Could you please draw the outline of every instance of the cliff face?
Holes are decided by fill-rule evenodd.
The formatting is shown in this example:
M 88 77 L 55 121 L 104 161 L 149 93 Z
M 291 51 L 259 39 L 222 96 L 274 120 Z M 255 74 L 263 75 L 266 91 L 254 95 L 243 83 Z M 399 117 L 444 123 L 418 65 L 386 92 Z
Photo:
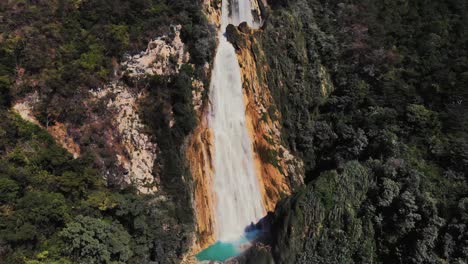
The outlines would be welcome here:
M 90 91 L 85 100 L 86 107 L 83 111 L 87 117 L 83 124 L 62 123 L 57 121 L 44 125 L 54 138 L 76 158 L 86 152 L 95 154 L 97 163 L 110 183 L 125 184 L 135 184 L 140 193 L 149 194 L 159 190 L 160 180 L 158 158 L 160 151 L 155 138 L 148 133 L 140 115 L 140 102 L 149 95 L 144 87 L 129 87 L 122 77 L 138 80 L 148 75 L 168 76 L 177 74 L 181 65 L 189 62 L 190 57 L 180 37 L 181 26 L 174 26 L 172 37 L 164 36 L 150 41 L 146 50 L 132 56 L 127 56 L 120 64 L 114 61 L 114 80 L 99 89 Z M 254 36 L 261 31 L 255 31 L 245 28 L 242 32 L 236 30 L 244 44 L 235 43 L 242 72 L 247 124 L 253 143 L 255 166 L 266 210 L 272 211 L 280 198 L 291 193 L 292 188 L 302 184 L 302 163 L 292 155 L 282 143 L 280 121 L 281 117 L 273 101 L 267 83 L 263 55 Z M 212 166 L 213 146 L 213 136 L 208 127 L 206 117 L 208 103 L 203 97 L 205 90 L 204 84 L 198 80 L 192 80 L 194 109 L 199 119 L 199 125 L 185 142 L 185 152 L 193 179 L 192 200 L 196 215 L 196 234 L 194 250 L 205 247 L 214 242 L 214 219 L 213 212 L 215 203 L 212 186 L 213 170 Z M 31 94 L 17 101 L 14 108 L 23 118 L 40 125 L 35 116 L 35 107 L 42 101 L 39 94 Z M 213 24 L 219 26 L 220 16 L 220 1 L 205 0 L 205 12 Z M 254 1 L 254 16 L 260 21 L 265 3 Z M 167 112 L 171 128 L 175 122 L 170 108 Z M 210 66 L 206 65 L 205 70 L 209 77 Z
M 134 183 L 141 193 L 151 193 L 156 192 L 159 178 L 153 174 L 153 165 L 157 155 L 158 149 L 156 144 L 152 141 L 151 137 L 144 132 L 144 126 L 141 119 L 138 114 L 138 101 L 144 97 L 144 93 L 133 91 L 118 81 L 107 86 L 102 90 L 98 92 L 94 92 L 95 100 L 105 102 L 108 109 L 112 114 L 112 124 L 117 129 L 117 133 L 114 144 L 118 147 L 115 154 L 119 165 L 125 170 L 125 174 L 124 181 L 129 184 Z
M 221 6 L 221 1 L 219 0 L 203 0 L 203 9 L 210 23 L 214 24 L 218 28 L 220 24 L 221 18 L 221 12 L 220 14 Z
M 236 45 L 238 58 L 242 73 L 244 97 L 249 130 L 253 140 L 256 169 L 262 189 L 264 205 L 267 211 L 272 211 L 279 200 L 283 197 L 290 194 L 293 188 L 302 184 L 302 165 L 301 161 L 292 155 L 282 142 L 280 120 L 282 118 L 275 105 L 266 81 L 266 73 L 269 69 L 264 62 L 264 54 L 255 38 L 255 34 L 261 34 L 261 30 L 258 31 L 249 29 L 246 24 L 241 24 L 236 32 L 238 37 L 243 39 L 242 45 Z
M 148 75 L 170 76 L 177 73 L 181 65 L 188 62 L 190 57 L 180 37 L 181 26 L 173 26 L 173 37 L 163 36 L 150 41 L 146 50 L 134 56 L 127 56 L 121 64 L 115 62 L 114 69 L 115 80 L 99 89 L 90 91 L 85 97 L 86 106 L 83 110 L 88 118 L 80 125 L 60 122 L 46 123 L 44 126 L 55 139 L 76 158 L 84 151 L 92 153 L 96 156 L 96 163 L 103 171 L 108 181 L 123 184 L 135 184 L 141 194 L 156 193 L 160 181 L 159 172 L 153 170 L 159 150 L 155 140 L 147 132 L 139 113 L 140 109 L 139 103 L 148 95 L 144 88 L 130 87 L 120 78 L 124 75 L 128 78 L 141 79 Z M 41 98 L 36 92 L 19 99 L 12 108 L 25 119 L 36 124 L 41 125 L 35 116 L 35 107 L 41 102 Z M 19 84 L 23 80 L 17 80 Z
M 202 115 L 202 120 L 191 136 L 188 143 L 186 155 L 189 163 L 192 176 L 194 180 L 192 195 L 194 203 L 193 204 L 195 210 L 196 220 L 196 241 L 193 250 L 194 252 L 205 247 L 214 242 L 214 197 L 212 185 L 213 181 L 212 155 L 213 151 L 213 137 L 212 133 L 208 127 L 204 112 Z
M 196 220 L 195 227 L 195 231 L 191 253 L 192 255 L 211 244 L 215 242 L 214 233 L 215 224 L 214 221 L 214 211 L 215 201 L 212 187 L 213 179 L 212 154 L 213 152 L 213 136 L 211 131 L 208 126 L 207 113 L 208 102 L 202 98 L 206 91 L 203 83 L 196 80 L 192 83 L 194 87 L 198 87 L 197 91 L 193 91 L 193 103 L 196 114 L 199 121 L 197 126 L 187 140 L 185 151 L 193 181 L 193 187 L 191 195 Z M 218 28 L 220 23 L 220 14 L 221 2 L 214 0 L 204 0 L 203 5 L 203 10 L 209 21 Z M 209 77 L 212 65 L 206 65 L 205 70 Z
M 263 203 L 267 211 L 272 211 L 279 200 L 290 193 L 293 188 L 302 184 L 303 175 L 302 162 L 291 154 L 287 148 L 282 144 L 280 121 L 281 117 L 274 103 L 266 81 L 266 72 L 268 68 L 264 67 L 264 58 L 254 36 L 261 31 L 255 31 L 242 27 L 246 30 L 242 32 L 235 30 L 239 40 L 239 44 L 233 38 L 229 40 L 235 45 L 242 74 L 244 99 L 246 107 L 246 116 L 248 129 L 252 139 L 254 154 L 256 174 L 260 183 L 261 192 L 263 196 Z M 197 223 L 197 236 L 196 249 L 203 248 L 214 242 L 214 229 L 213 212 L 215 203 L 211 184 L 213 175 L 212 164 L 213 143 L 212 134 L 207 125 L 206 118 L 208 102 L 198 110 L 198 115 L 201 121 L 189 140 L 187 151 L 187 156 L 189 160 L 194 183 L 193 197 Z M 206 1 L 205 6 L 205 11 L 213 24 L 219 25 L 219 5 L 214 1 Z M 254 7 L 257 19 L 261 19 L 261 9 L 264 8 L 264 3 L 255 1 Z
M 146 51 L 140 53 L 133 56 L 127 56 L 126 60 L 122 62 L 122 66 L 124 69 L 124 74 L 127 74 L 131 77 L 136 77 L 141 78 L 148 74 L 149 75 L 169 75 L 177 73 L 181 65 L 188 62 L 190 57 L 189 53 L 187 52 L 184 44 L 181 39 L 180 32 L 181 34 L 181 25 L 172 26 L 174 37 L 163 36 L 149 42 Z

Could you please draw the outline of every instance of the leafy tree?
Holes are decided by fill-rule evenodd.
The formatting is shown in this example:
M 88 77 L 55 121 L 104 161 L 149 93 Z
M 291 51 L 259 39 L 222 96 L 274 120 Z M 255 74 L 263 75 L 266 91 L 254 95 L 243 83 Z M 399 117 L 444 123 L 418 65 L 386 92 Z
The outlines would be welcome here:
M 13 202 L 16 198 L 20 189 L 20 186 L 14 181 L 10 179 L 6 178 L 0 178 L 0 203 L 6 203 Z
M 97 263 L 126 263 L 133 254 L 130 247 L 130 236 L 120 224 L 114 222 L 110 224 L 104 220 L 85 216 L 77 216 L 74 222 L 70 223 L 59 233 L 64 245 L 64 254 L 70 254 L 75 262 Z

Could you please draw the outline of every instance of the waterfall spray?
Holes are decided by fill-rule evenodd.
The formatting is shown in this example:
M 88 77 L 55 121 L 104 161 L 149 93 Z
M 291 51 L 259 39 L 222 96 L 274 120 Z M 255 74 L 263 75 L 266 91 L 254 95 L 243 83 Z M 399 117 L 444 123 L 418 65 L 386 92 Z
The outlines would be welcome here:
M 251 4 L 249 0 L 223 0 L 222 5 L 221 27 L 219 35 L 219 44 L 215 58 L 210 90 L 210 100 L 212 104 L 209 113 L 210 120 L 209 124 L 214 134 L 214 190 L 216 199 L 215 218 L 216 230 L 215 237 L 221 241 L 229 241 L 237 239 L 243 235 L 245 227 L 254 222 L 258 221 L 265 213 L 262 202 L 258 179 L 255 174 L 252 145 L 246 125 L 246 118 L 245 107 L 243 99 L 241 73 L 234 47 L 229 43 L 224 35 L 227 25 L 232 24 L 237 25 L 245 20 L 252 28 L 256 26 L 252 15 Z

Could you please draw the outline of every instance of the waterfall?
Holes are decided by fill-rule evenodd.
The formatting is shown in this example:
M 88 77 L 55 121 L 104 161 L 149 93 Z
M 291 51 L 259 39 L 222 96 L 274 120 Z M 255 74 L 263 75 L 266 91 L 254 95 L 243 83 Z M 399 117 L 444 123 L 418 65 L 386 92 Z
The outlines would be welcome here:
M 265 212 L 263 207 L 259 184 L 254 168 L 252 144 L 246 125 L 245 110 L 242 89 L 241 73 L 234 47 L 229 43 L 224 35 L 227 24 L 237 25 L 245 21 L 252 27 L 256 26 L 251 11 L 252 7 L 249 0 L 223 0 L 222 7 L 221 29 L 219 33 L 219 43 L 214 62 L 214 66 L 211 79 L 210 96 L 211 105 L 209 116 L 209 124 L 214 134 L 214 158 L 213 162 L 214 170 L 213 186 L 216 199 L 215 214 L 215 237 L 221 241 L 232 241 L 243 235 L 245 227 L 263 217 Z

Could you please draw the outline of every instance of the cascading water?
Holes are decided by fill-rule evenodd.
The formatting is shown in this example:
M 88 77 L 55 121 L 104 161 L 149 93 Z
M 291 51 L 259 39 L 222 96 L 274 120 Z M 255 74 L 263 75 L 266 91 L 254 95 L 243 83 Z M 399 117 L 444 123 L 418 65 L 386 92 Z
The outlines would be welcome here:
M 215 58 L 211 81 L 210 94 L 209 125 L 214 135 L 214 152 L 213 165 L 214 169 L 213 188 L 215 195 L 215 238 L 219 241 L 196 255 L 199 261 L 209 260 L 223 261 L 240 253 L 255 235 L 255 231 L 246 233 L 245 229 L 252 223 L 256 223 L 265 214 L 258 182 L 254 168 L 252 144 L 246 125 L 246 113 L 243 99 L 241 73 L 234 47 L 228 42 L 225 36 L 226 27 L 230 24 L 238 25 L 242 22 L 246 22 L 252 27 L 257 27 L 252 14 L 251 0 L 222 0 L 221 27 L 219 34 L 219 43 Z
M 222 242 L 238 240 L 244 233 L 245 228 L 253 222 L 257 222 L 265 213 L 260 192 L 258 180 L 255 174 L 252 145 L 246 125 L 245 110 L 242 89 L 241 73 L 234 47 L 229 43 L 224 35 L 227 25 L 232 24 L 237 25 L 242 22 L 247 22 L 250 26 L 255 27 L 250 0 L 222 0 L 222 9 L 221 28 L 219 36 L 219 44 L 215 58 L 210 90 L 210 99 L 211 103 L 210 114 L 210 126 L 214 134 L 214 182 L 213 186 L 216 199 L 215 218 L 216 230 L 215 237 Z

